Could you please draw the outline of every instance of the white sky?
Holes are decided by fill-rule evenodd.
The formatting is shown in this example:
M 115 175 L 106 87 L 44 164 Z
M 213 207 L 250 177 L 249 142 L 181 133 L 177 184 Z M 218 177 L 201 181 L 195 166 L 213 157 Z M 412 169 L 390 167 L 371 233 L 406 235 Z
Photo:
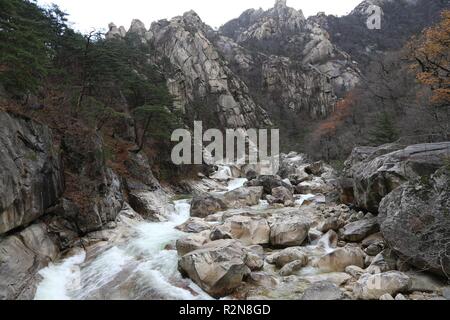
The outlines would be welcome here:
M 74 27 L 81 31 L 86 31 L 92 28 L 105 29 L 110 22 L 114 22 L 117 26 L 124 25 L 127 30 L 133 18 L 142 20 L 148 28 L 151 22 L 162 19 L 169 19 L 192 9 L 197 12 L 204 22 L 213 27 L 218 27 L 230 20 L 237 17 L 245 10 L 251 8 L 260 8 L 267 9 L 274 6 L 275 0 L 161 0 L 157 1 L 147 0 L 38 0 L 39 4 L 44 5 L 54 3 L 70 15 L 69 20 L 74 23 Z M 348 13 L 363 0 L 287 0 L 287 5 L 298 9 L 302 9 L 305 16 L 314 15 L 318 12 L 324 11 L 328 14 L 343 15 Z

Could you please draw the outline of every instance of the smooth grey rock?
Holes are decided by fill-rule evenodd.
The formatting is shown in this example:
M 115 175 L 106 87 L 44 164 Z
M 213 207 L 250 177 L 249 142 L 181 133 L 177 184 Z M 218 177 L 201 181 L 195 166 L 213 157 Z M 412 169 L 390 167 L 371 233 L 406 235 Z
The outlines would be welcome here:
M 24 116 L 15 115 L 0 110 L 0 179 L 3 183 L 0 183 L 0 235 L 21 226 L 27 225 L 43 215 L 46 210 L 56 204 L 64 189 L 64 181 L 62 165 L 59 151 L 56 147 L 51 130 L 46 126 L 38 123 Z
M 176 241 L 176 248 L 179 256 L 183 256 L 191 252 L 199 249 L 209 241 L 208 237 L 204 234 L 192 234 L 190 235 L 182 238 Z
M 305 240 L 308 236 L 308 234 L 310 227 L 310 221 L 307 220 L 301 217 L 294 217 L 280 217 L 270 221 L 270 245 L 277 247 L 281 247 L 300 246 Z
M 47 231 L 47 226 L 42 223 L 29 226 L 19 233 L 0 240 L 0 300 L 29 299 L 33 299 L 37 283 L 36 273 L 42 268 L 46 267 L 48 263 L 55 260 L 59 253 L 58 245 L 52 240 Z
M 192 217 L 204 218 L 210 215 L 227 209 L 227 206 L 221 198 L 211 195 L 200 195 L 202 196 L 197 196 L 192 199 L 190 212 Z
M 391 271 L 389 272 L 376 274 L 372 275 L 368 274 L 363 275 L 357 282 L 354 289 L 354 292 L 357 298 L 365 300 L 377 300 L 385 294 L 390 294 L 392 297 L 398 293 L 405 292 L 410 285 L 410 278 L 404 274 L 400 272 L 396 271 Z
M 330 253 L 323 256 L 319 259 L 317 263 L 317 267 L 323 271 L 328 272 L 334 272 L 336 271 L 341 272 L 345 271 L 346 267 L 351 266 L 357 266 L 363 269 L 364 265 L 364 259 L 365 255 L 363 251 L 358 247 L 348 245 L 343 248 L 339 248 Z
M 379 232 L 380 227 L 379 226 L 377 218 L 370 219 L 366 219 L 354 222 L 346 225 L 342 230 L 341 234 L 343 239 L 350 242 L 359 242 L 363 240 L 368 236 L 375 233 Z
M 448 277 L 450 273 L 450 220 L 448 216 L 450 209 L 450 172 L 444 168 L 437 172 L 429 179 L 425 178 L 407 183 L 400 187 L 384 198 L 380 206 L 380 212 L 379 219 L 383 235 L 387 243 L 396 253 L 410 264 L 418 268 L 429 270 L 440 275 Z
M 302 297 L 302 300 L 314 300 L 318 301 L 329 300 L 342 300 L 344 297 L 343 292 L 335 284 L 331 282 L 324 281 L 315 283 L 305 291 Z
M 302 260 L 296 260 L 285 265 L 279 272 L 280 275 L 284 277 L 293 275 L 307 265 L 308 261 L 307 257 Z
M 181 225 L 175 228 L 179 230 L 186 233 L 198 233 L 202 232 L 206 230 L 209 230 L 213 227 L 208 223 L 203 220 L 204 219 L 194 217 L 190 217 L 186 222 Z
M 305 252 L 302 247 L 291 247 L 278 252 L 271 255 L 266 258 L 269 264 L 274 264 L 279 268 L 283 268 L 285 265 L 294 261 L 302 261 L 307 263 L 308 262 L 308 258 Z
M 436 143 L 412 145 L 407 147 L 395 144 L 386 145 L 375 148 L 356 148 L 348 160 L 346 161 L 344 173 L 345 177 L 353 180 L 352 193 L 354 194 L 355 202 L 358 207 L 364 208 L 371 212 L 378 212 L 381 200 L 391 192 L 401 185 L 416 178 L 431 175 L 444 165 L 443 159 L 450 153 L 450 142 L 443 142 L 441 143 Z
M 182 273 L 186 275 L 193 281 L 209 294 L 216 298 L 223 297 L 233 292 L 241 283 L 244 277 L 250 274 L 250 270 L 245 263 L 246 251 L 238 241 L 232 240 L 218 240 L 210 243 L 195 251 L 183 256 L 179 262 L 179 268 Z
M 263 193 L 263 187 L 242 187 L 235 190 L 225 193 L 223 200 L 225 204 L 228 208 L 240 208 L 242 207 L 258 205 L 262 197 Z
M 285 187 L 281 186 L 276 188 L 272 189 L 271 196 L 270 200 L 268 200 L 270 204 L 279 203 L 286 205 L 294 202 L 294 198 L 291 190 L 290 190 Z
M 244 244 L 249 246 L 252 245 L 264 245 L 269 243 L 270 232 L 270 228 L 267 220 L 260 217 L 252 217 L 236 215 L 226 219 L 223 225 L 218 226 L 213 229 L 213 233 L 218 232 L 221 234 L 228 235 L 233 239 L 240 240 Z

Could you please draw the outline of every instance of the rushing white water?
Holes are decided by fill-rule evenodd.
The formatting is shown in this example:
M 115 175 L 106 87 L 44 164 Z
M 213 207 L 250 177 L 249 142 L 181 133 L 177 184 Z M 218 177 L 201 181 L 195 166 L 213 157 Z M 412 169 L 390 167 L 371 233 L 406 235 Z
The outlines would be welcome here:
M 185 234 L 175 228 L 189 219 L 190 205 L 189 200 L 180 200 L 164 209 L 167 222 L 154 223 L 122 220 L 117 231 L 120 235 L 124 235 L 124 239 L 101 244 L 88 248 L 86 252 L 80 249 L 71 256 L 47 267 L 39 272 L 42 279 L 38 286 L 35 297 L 36 300 L 55 300 L 130 299 L 172 299 L 177 300 L 212 299 L 189 279 L 183 279 L 178 270 L 178 254 L 173 248 L 174 242 Z M 237 189 L 243 186 L 247 180 L 243 178 L 233 178 L 231 170 L 228 166 L 220 166 L 214 177 L 220 187 L 220 193 Z M 329 239 L 321 238 L 316 245 L 308 247 L 313 255 L 320 255 L 333 250 Z M 306 201 L 315 200 L 316 196 L 311 194 L 299 196 L 296 200 L 296 205 L 301 206 Z M 319 270 L 313 267 L 308 267 L 301 270 L 301 275 L 311 275 L 318 274 Z M 251 208 L 254 210 L 267 210 L 270 206 L 267 201 L 261 200 L 259 204 Z
M 307 194 L 305 195 L 301 195 L 297 200 L 296 198 L 295 204 L 299 206 L 302 206 L 306 200 L 307 201 L 314 199 L 316 196 L 312 194 Z
M 227 181 L 233 177 L 231 170 L 229 166 L 221 165 L 217 165 L 218 169 L 217 172 L 212 175 L 211 174 L 211 178 L 216 180 L 223 181 Z
M 227 189 L 228 191 L 232 191 L 239 188 L 243 187 L 246 182 L 249 181 L 245 178 L 237 178 L 229 181 Z
M 168 222 L 156 223 L 143 222 L 133 226 L 135 234 L 128 242 L 110 247 L 92 258 L 86 258 L 86 252 L 81 252 L 56 264 L 52 264 L 39 272 L 43 279 L 39 285 L 35 296 L 36 300 L 97 299 L 207 299 L 211 298 L 190 281 L 182 278 L 177 269 L 178 259 L 176 250 L 165 250 L 166 246 L 181 237 L 183 233 L 174 228 L 186 221 L 189 217 L 190 204 L 187 200 L 175 201 L 174 211 L 170 214 Z
M 80 276 L 79 271 L 80 273 L 79 265 L 85 261 L 86 256 L 84 250 L 58 264 L 51 265 L 39 272 L 43 279 L 37 289 L 35 299 L 42 300 L 69 300 L 68 290 L 69 290 L 75 286 Z

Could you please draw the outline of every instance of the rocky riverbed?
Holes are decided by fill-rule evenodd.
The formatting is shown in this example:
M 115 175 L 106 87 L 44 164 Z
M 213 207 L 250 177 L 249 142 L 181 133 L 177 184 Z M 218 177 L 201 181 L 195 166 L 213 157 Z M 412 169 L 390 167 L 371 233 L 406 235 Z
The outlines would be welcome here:
M 64 259 L 40 271 L 41 279 L 36 292 L 36 299 L 266 299 L 341 300 L 350 299 L 413 300 L 448 299 L 448 288 L 442 276 L 425 273 L 412 266 L 389 245 L 380 229 L 380 219 L 374 214 L 357 210 L 340 203 L 338 177 L 332 168 L 320 162 L 310 163 L 304 155 L 292 153 L 282 157 L 281 176 L 259 176 L 249 169 L 221 166 L 211 177 L 202 176 L 200 181 L 189 181 L 192 193 L 183 200 L 175 200 L 168 190 L 158 206 L 163 209 L 161 222 L 148 222 L 128 206 L 119 214 L 116 228 L 90 234 L 85 240 L 89 245 L 84 248 L 75 249 Z

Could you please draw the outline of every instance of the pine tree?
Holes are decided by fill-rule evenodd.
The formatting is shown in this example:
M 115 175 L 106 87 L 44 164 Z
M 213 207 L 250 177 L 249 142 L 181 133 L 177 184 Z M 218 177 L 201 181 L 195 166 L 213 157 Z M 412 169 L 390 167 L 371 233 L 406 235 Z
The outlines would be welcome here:
M 394 142 L 394 141 L 398 140 L 399 136 L 398 132 L 395 126 L 395 124 L 388 112 L 381 112 L 377 117 L 375 121 L 375 125 L 373 129 L 369 133 L 370 138 L 369 139 L 369 143 L 376 145 L 381 145 Z
M 140 140 L 136 142 L 138 148 L 137 152 L 141 151 L 144 146 L 147 136 L 150 135 L 156 140 L 170 139 L 171 132 L 180 125 L 177 115 L 169 110 L 167 107 L 150 105 L 145 105 L 135 109 L 134 112 L 136 118 L 141 125 L 142 129 L 140 137 L 135 137 Z
M 0 82 L 6 90 L 14 95 L 20 95 L 28 91 L 35 92 L 39 84 L 47 74 L 50 65 L 53 49 L 52 44 L 56 34 L 55 33 L 62 30 L 62 26 L 65 22 L 64 17 L 57 7 L 47 10 L 42 9 L 37 6 L 34 1 L 18 0 L 2 0 L 0 3 Z

